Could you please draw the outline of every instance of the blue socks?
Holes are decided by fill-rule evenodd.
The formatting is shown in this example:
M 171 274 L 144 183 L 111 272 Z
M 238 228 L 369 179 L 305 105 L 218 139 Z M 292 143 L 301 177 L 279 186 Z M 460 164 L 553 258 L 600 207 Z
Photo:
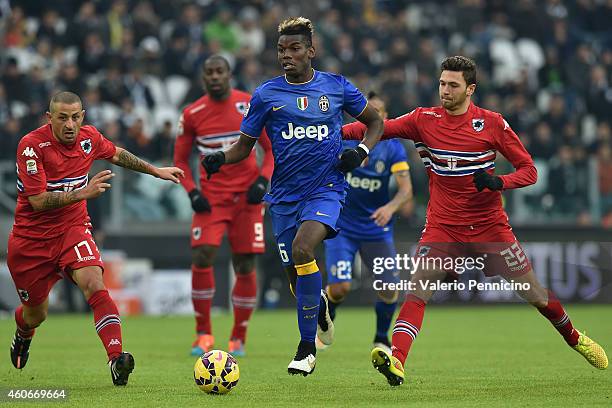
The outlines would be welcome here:
M 397 302 L 389 304 L 382 301 L 383 300 L 378 299 L 375 304 L 376 318 L 376 338 L 381 338 L 388 339 L 388 331 L 396 308 Z
M 300 265 L 295 265 L 297 272 L 296 296 L 297 300 L 298 325 L 302 341 L 305 341 L 314 343 L 316 335 L 318 318 L 321 296 L 322 278 L 315 260 L 308 263 Z

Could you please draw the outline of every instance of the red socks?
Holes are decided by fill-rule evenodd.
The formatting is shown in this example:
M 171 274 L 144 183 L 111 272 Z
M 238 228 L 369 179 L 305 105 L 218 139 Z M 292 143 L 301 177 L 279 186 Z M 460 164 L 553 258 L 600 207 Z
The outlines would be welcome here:
M 196 321 L 196 332 L 199 334 L 212 334 L 211 325 L 210 313 L 212 301 L 215 291 L 215 285 L 213 267 L 200 268 L 192 265 L 192 301 L 195 313 Z
M 407 295 L 404 303 L 401 308 L 393 330 L 392 339 L 392 354 L 404 364 L 411 346 L 413 342 L 418 334 L 422 324 L 424 312 L 426 304 L 423 300 L 413 295 Z
M 412 344 L 419 332 L 421 327 L 426 303 L 414 295 L 408 295 L 401 309 L 393 330 L 392 344 L 393 355 L 397 358 L 404 364 L 408 353 Z M 562 305 L 552 292 L 548 290 L 548 303 L 546 307 L 538 308 L 539 312 L 549 320 L 570 346 L 574 346 L 578 343 L 579 333 L 574 329 L 572 324 Z
M 552 291 L 548 290 L 548 303 L 546 307 L 538 308 L 539 312 L 549 320 L 570 346 L 574 346 L 578 343 L 579 333 L 574 329 L 570 320 L 563 307 Z
M 116 306 L 114 302 L 111 298 L 107 290 L 99 290 L 89 298 L 88 303 L 93 311 L 95 327 L 98 334 L 106 350 L 109 361 L 121 354 L 122 350 L 121 320 Z
M 239 339 L 245 342 L 246 338 L 246 332 L 250 317 L 257 303 L 257 278 L 254 270 L 249 273 L 244 275 L 236 274 L 236 280 L 232 294 L 232 299 L 234 314 L 234 324 L 231 336 L 231 339 Z
M 35 333 L 35 329 L 30 329 L 25 322 L 23 316 L 23 306 L 19 305 L 15 311 L 15 319 L 17 328 L 17 332 L 20 337 L 24 339 L 28 339 L 32 338 Z

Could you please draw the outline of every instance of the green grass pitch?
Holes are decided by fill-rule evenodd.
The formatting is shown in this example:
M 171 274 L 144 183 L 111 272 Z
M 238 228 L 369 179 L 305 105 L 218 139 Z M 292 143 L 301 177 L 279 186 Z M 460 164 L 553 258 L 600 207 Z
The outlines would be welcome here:
M 391 388 L 371 366 L 369 356 L 374 325 L 374 312 L 370 309 L 338 309 L 336 344 L 317 355 L 317 370 L 309 377 L 288 376 L 286 369 L 299 340 L 294 310 L 256 312 L 251 323 L 246 357 L 238 359 L 241 375 L 238 385 L 230 394 L 223 396 L 207 396 L 195 386 L 191 373 L 195 358 L 188 355 L 192 339 L 193 321 L 188 317 L 128 317 L 123 319 L 124 348 L 135 355 L 136 367 L 126 388 L 113 388 L 102 347 L 95 333 L 91 316 L 51 315 L 35 336 L 27 366 L 22 372 L 13 368 L 8 357 L 14 326 L 12 319 L 0 320 L 0 343 L 5 349 L 5 358 L 0 359 L 0 388 L 68 388 L 69 400 L 59 406 L 116 407 L 197 407 L 273 407 L 336 407 L 416 406 L 420 407 L 563 406 L 612 406 L 612 369 L 601 371 L 592 368 L 579 354 L 567 347 L 549 323 L 533 309 L 523 305 L 503 306 L 457 307 L 432 305 L 428 307 L 422 331 L 416 341 L 407 363 L 406 382 L 402 387 Z M 577 328 L 584 329 L 612 355 L 612 306 L 568 306 L 568 312 Z M 219 348 L 225 350 L 231 325 L 231 314 L 214 316 L 213 327 Z M 54 403 L 37 404 L 48 407 Z M 23 407 L 35 404 L 19 403 Z

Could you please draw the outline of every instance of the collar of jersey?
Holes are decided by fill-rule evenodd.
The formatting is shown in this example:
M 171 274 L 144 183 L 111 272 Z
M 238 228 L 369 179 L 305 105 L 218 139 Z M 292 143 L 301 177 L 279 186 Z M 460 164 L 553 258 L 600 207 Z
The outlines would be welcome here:
M 471 117 L 474 109 L 474 105 L 471 101 L 465 113 L 458 115 L 453 115 L 449 114 L 444 108 L 443 111 L 449 123 L 462 123 L 467 119 Z
M 79 135 L 73 144 L 69 145 L 64 144 L 57 140 L 53 134 L 53 131 L 50 124 L 48 124 L 48 131 L 49 139 L 53 145 L 60 149 L 63 154 L 70 157 L 75 156 L 81 155 L 80 151 L 75 148 L 80 140 L 81 133 L 79 131 Z
M 287 84 L 292 85 L 301 85 L 306 84 L 313 81 L 315 78 L 317 74 L 317 71 L 313 68 L 311 68 L 313 72 L 313 75 L 311 79 L 305 82 L 297 83 L 293 83 L 288 81 L 285 73 L 284 78 Z

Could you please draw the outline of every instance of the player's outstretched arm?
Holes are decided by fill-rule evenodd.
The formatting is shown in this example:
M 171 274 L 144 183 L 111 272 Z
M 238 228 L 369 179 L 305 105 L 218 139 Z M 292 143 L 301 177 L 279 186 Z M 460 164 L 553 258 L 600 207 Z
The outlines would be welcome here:
M 248 157 L 255 144 L 257 139 L 241 133 L 239 140 L 235 143 L 227 150 L 214 153 L 206 156 L 202 161 L 202 165 L 206 171 L 209 179 L 213 174 L 217 173 L 224 164 L 230 164 L 239 162 Z
M 177 167 L 164 167 L 158 168 L 143 160 L 126 150 L 120 147 L 116 147 L 115 155 L 108 161 L 114 164 L 128 169 L 147 174 L 149 174 L 160 179 L 169 180 L 177 184 L 181 183 L 179 178 L 184 177 L 184 171 Z
M 421 108 L 418 108 L 395 119 L 384 119 L 384 130 L 380 140 L 385 140 L 397 138 L 401 138 L 416 141 L 420 140 L 416 124 L 418 115 L 417 111 Z M 342 126 L 342 136 L 344 140 L 361 140 L 361 139 L 366 131 L 366 126 L 360 122 L 353 122 Z
M 68 192 L 45 192 L 27 197 L 34 211 L 45 211 L 59 208 L 76 203 L 80 201 L 95 198 L 99 196 L 112 186 L 107 182 L 116 175 L 109 170 L 103 170 L 90 179 L 86 187 L 82 189 Z

